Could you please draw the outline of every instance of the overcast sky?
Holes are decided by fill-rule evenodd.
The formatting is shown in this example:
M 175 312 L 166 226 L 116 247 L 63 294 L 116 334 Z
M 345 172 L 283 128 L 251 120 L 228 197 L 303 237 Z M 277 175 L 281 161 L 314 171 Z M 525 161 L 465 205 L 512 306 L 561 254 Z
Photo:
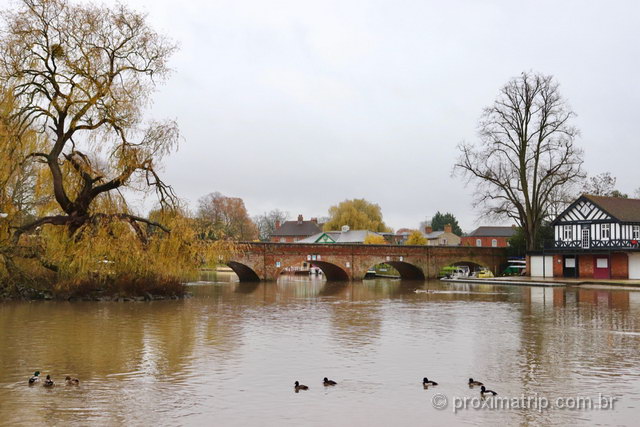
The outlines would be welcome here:
M 482 108 L 492 103 L 502 85 L 525 69 L 555 75 L 563 93 L 578 116 L 574 123 L 581 131 L 580 145 L 585 149 L 586 168 L 590 173 L 613 172 L 622 191 L 632 192 L 638 185 L 640 150 L 637 137 L 640 97 L 640 2 L 632 1 L 315 1 L 262 1 L 240 0 L 221 1 L 127 0 L 127 5 L 148 12 L 151 26 L 178 41 L 181 50 L 172 58 L 173 75 L 158 91 L 150 116 L 177 118 L 184 138 L 180 150 L 166 161 L 165 177 L 193 207 L 199 197 L 212 191 L 243 198 L 251 215 L 277 208 L 307 217 L 326 215 L 329 206 L 347 198 L 365 198 L 380 205 L 387 224 L 394 228 L 413 227 L 439 210 L 454 212 L 466 232 L 479 225 L 471 204 L 471 191 L 461 179 L 450 177 L 458 142 L 476 140 L 476 127 Z

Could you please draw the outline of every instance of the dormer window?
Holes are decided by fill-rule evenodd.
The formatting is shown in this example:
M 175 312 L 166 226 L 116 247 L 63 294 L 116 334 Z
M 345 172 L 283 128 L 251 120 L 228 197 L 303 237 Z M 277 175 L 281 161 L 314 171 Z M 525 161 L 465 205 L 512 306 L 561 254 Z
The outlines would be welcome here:
M 570 225 L 565 225 L 563 228 L 563 240 L 568 241 L 574 240 L 573 239 L 573 227 Z
M 602 224 L 601 229 L 601 239 L 606 240 L 610 239 L 610 224 Z

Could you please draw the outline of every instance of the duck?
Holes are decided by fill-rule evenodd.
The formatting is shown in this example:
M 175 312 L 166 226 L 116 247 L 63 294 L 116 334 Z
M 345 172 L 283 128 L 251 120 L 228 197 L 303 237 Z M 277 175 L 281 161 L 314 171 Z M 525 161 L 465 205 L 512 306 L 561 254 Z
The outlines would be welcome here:
M 79 379 L 77 378 L 73 378 L 69 376 L 66 376 L 65 381 L 67 385 L 79 385 Z
M 294 388 L 296 392 L 300 391 L 301 390 L 308 390 L 309 388 L 308 386 L 301 384 L 297 381 L 294 384 Z
M 54 382 L 51 378 L 50 375 L 47 375 L 45 380 L 43 384 L 44 387 L 52 387 L 54 386 Z
M 323 382 L 324 385 L 327 386 L 332 386 L 337 385 L 337 382 L 330 380 L 326 377 L 324 377 Z
M 473 378 L 469 378 L 469 380 L 468 384 L 470 387 L 479 386 L 483 386 L 484 384 L 482 382 L 473 380 Z
M 482 397 L 484 397 L 486 395 L 492 395 L 494 396 L 498 394 L 495 391 L 486 389 L 484 385 L 482 387 L 481 385 L 481 390 L 480 392 Z
M 39 382 L 39 379 L 40 371 L 35 371 L 33 376 L 28 380 L 29 385 L 33 385 L 38 382 Z
M 434 381 L 428 380 L 427 376 L 426 378 L 425 376 L 423 379 L 423 386 L 426 388 L 432 385 L 434 386 L 438 385 L 438 383 Z

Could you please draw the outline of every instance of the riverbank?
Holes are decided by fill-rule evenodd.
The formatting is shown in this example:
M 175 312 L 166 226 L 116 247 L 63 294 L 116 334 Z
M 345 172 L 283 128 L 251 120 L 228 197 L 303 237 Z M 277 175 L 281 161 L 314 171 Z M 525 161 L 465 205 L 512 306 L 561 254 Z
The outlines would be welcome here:
M 186 283 L 175 279 L 151 278 L 131 278 L 123 277 L 109 282 L 97 282 L 88 280 L 77 282 L 64 282 L 53 284 L 41 284 L 34 286 L 15 284 L 10 287 L 0 288 L 0 301 L 21 300 L 31 301 L 46 300 L 69 301 L 147 301 L 172 299 L 176 300 L 188 296 L 186 289 Z
M 478 278 L 441 279 L 447 282 L 460 282 L 478 284 L 494 284 L 550 287 L 583 286 L 599 287 L 603 286 L 636 288 L 640 288 L 640 280 L 610 279 L 591 279 L 569 278 L 553 278 L 520 276 L 506 276 L 504 277 L 498 277 L 482 279 Z

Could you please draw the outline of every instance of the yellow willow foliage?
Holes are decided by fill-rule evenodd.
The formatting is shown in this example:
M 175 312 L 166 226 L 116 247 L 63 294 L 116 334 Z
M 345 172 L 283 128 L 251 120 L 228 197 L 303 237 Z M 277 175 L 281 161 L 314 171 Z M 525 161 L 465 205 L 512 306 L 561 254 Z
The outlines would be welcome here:
M 121 277 L 142 278 L 153 280 L 176 280 L 182 282 L 192 280 L 196 277 L 198 267 L 208 262 L 217 262 L 227 260 L 237 249 L 232 243 L 204 241 L 197 238 L 190 219 L 179 215 L 164 217 L 164 224 L 171 229 L 170 234 L 158 229 L 152 231 L 147 242 L 141 240 L 130 223 L 121 219 L 107 218 L 97 220 L 80 228 L 74 235 L 69 235 L 66 227 L 52 226 L 44 226 L 38 238 L 39 242 L 43 249 L 43 261 L 58 268 L 58 283 L 89 281 L 97 283 L 108 283 Z
M 370 234 L 364 239 L 363 243 L 366 244 L 376 244 L 378 245 L 387 244 L 387 242 L 383 236 L 376 234 Z
M 428 241 L 427 240 L 426 238 L 420 231 L 414 230 L 409 236 L 406 241 L 404 245 L 426 245 Z

